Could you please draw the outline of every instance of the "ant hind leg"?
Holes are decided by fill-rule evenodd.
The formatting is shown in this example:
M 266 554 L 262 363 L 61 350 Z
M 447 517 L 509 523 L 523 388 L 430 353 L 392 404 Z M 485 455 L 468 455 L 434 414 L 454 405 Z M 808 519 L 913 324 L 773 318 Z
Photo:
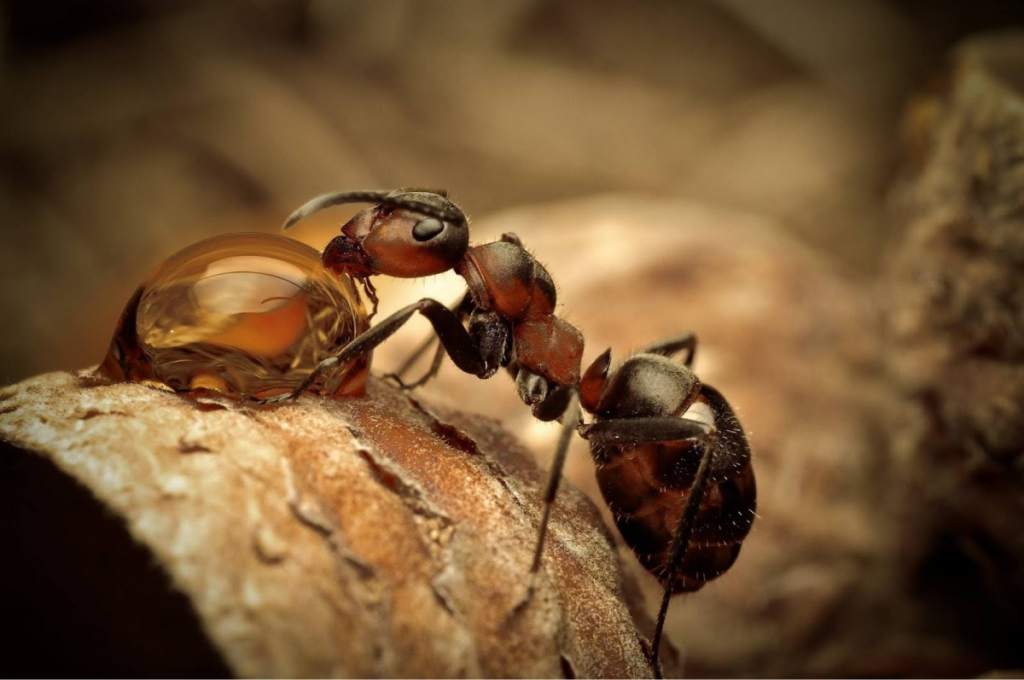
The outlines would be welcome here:
M 714 450 L 714 439 L 706 442 L 699 467 L 674 534 L 665 568 L 666 583 L 656 622 L 655 632 L 651 643 L 652 651 L 651 662 L 657 678 L 663 678 L 660 662 L 660 645 L 672 592 L 672 583 L 686 553 L 694 528 L 696 516 L 706 489 Z
M 699 465 L 687 495 L 684 507 L 671 542 L 664 572 L 665 588 L 657 619 L 654 636 L 651 643 L 651 662 L 657 678 L 663 677 L 660 662 L 660 645 L 670 600 L 673 593 L 672 584 L 686 554 L 694 528 L 696 519 L 707 485 L 718 439 L 716 429 L 710 425 L 680 418 L 664 417 L 642 417 L 604 420 L 582 428 L 581 435 L 592 443 L 625 445 L 698 439 L 703 440 L 703 451 Z
M 687 368 L 691 367 L 694 359 L 697 345 L 697 339 L 695 334 L 691 332 L 685 333 L 668 337 L 655 342 L 640 350 L 643 353 L 647 353 L 661 355 L 669 358 L 680 351 L 685 351 L 686 354 L 682 362 Z

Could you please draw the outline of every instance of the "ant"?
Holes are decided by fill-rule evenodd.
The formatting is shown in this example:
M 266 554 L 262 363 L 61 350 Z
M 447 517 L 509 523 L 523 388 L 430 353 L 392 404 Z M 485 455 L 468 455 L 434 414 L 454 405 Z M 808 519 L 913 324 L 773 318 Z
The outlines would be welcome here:
M 726 571 L 734 562 L 754 519 L 756 489 L 747 439 L 733 410 L 718 390 L 701 382 L 691 369 L 697 344 L 694 334 L 684 334 L 650 345 L 611 371 L 611 350 L 604 351 L 581 376 L 584 339 L 577 329 L 555 314 L 556 290 L 551 276 L 512 233 L 485 245 L 469 246 L 469 221 L 444 191 L 411 190 L 339 192 L 315 198 L 287 218 L 284 229 L 325 208 L 342 204 L 374 203 L 354 216 L 322 252 L 325 267 L 360 281 L 376 307 L 376 297 L 368 278 L 375 275 L 416 278 L 453 270 L 466 280 L 468 291 L 453 309 L 426 297 L 383 319 L 346 345 L 337 356 L 323 360 L 294 391 L 258 402 L 269 403 L 295 398 L 311 386 L 322 372 L 363 356 L 387 339 L 417 312 L 428 318 L 440 342 L 428 372 L 414 383 L 403 383 L 402 376 L 435 339 L 430 337 L 391 378 L 403 389 L 417 388 L 436 375 L 446 353 L 461 371 L 487 380 L 504 366 L 514 377 L 519 396 L 541 422 L 561 419 L 562 426 L 543 498 L 544 507 L 530 572 L 531 584 L 540 567 L 547 528 L 573 430 L 590 443 L 599 485 L 625 541 L 665 588 L 650 649 L 652 666 L 660 678 L 659 647 L 671 595 L 696 590 Z M 593 423 L 583 423 L 582 408 L 594 416 Z M 684 352 L 681 363 L 670 358 Z

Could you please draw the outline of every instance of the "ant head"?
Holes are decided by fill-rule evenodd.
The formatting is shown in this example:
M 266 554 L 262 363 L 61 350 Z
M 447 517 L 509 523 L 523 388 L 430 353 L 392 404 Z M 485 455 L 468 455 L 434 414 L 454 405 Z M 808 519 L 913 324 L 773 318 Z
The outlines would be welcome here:
M 469 242 L 469 226 L 464 213 L 447 198 L 444 192 L 423 190 L 400 190 L 392 192 L 349 192 L 322 196 L 308 203 L 293 214 L 285 223 L 285 228 L 324 208 L 345 203 L 370 202 L 377 204 L 360 212 L 342 227 L 342 235 L 333 240 L 323 252 L 323 261 L 329 268 L 362 277 L 379 274 L 408 278 L 432 275 L 452 269 L 465 255 Z

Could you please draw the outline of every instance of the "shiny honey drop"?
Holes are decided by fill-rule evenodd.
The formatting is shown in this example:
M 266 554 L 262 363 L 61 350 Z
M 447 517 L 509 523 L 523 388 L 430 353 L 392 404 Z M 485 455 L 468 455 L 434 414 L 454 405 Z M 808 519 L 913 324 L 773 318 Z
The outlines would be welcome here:
M 189 246 L 163 262 L 140 285 L 123 312 L 99 372 L 111 380 L 154 381 L 181 392 L 212 390 L 233 395 L 269 396 L 296 388 L 321 360 L 338 354 L 341 348 L 367 328 L 367 316 L 352 279 L 325 270 L 317 250 L 282 236 L 250 233 L 214 237 Z M 324 394 L 360 394 L 365 386 L 368 357 L 327 372 L 313 388 Z

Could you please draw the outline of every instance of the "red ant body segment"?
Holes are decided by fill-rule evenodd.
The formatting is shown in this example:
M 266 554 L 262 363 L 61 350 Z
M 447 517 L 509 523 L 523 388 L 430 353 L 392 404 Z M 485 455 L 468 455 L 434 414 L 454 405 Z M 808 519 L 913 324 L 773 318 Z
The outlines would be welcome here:
M 410 385 L 400 378 L 429 344 L 429 340 L 391 377 L 406 390 L 422 384 L 435 375 L 446 353 L 462 371 L 487 379 L 504 366 L 515 378 L 519 396 L 542 422 L 561 418 L 562 430 L 551 467 L 530 577 L 539 570 L 547 527 L 573 430 L 590 443 L 601 489 L 624 539 L 665 588 L 652 646 L 652 665 L 660 678 L 659 649 L 669 600 L 673 593 L 696 590 L 731 567 L 753 522 L 757 492 L 746 437 L 731 407 L 717 390 L 702 383 L 691 370 L 697 339 L 689 333 L 654 344 L 612 370 L 608 349 L 581 376 L 582 333 L 554 313 L 557 301 L 553 278 L 511 233 L 496 242 L 470 248 L 468 219 L 442 192 L 411 190 L 391 192 L 351 192 L 325 195 L 306 204 L 286 221 L 285 228 L 325 207 L 365 201 L 376 204 L 353 217 L 322 253 L 327 268 L 362 281 L 370 298 L 375 301 L 370 276 L 420 277 L 454 270 L 467 281 L 467 293 L 453 310 L 428 297 L 401 309 L 355 338 L 336 356 L 322 361 L 294 392 L 259 401 L 269 403 L 296 397 L 311 386 L 321 372 L 365 355 L 397 331 L 417 311 L 430 321 L 440 342 L 428 373 Z M 582 422 L 582 409 L 594 415 L 592 423 Z M 669 358 L 685 351 L 682 363 Z
M 506 235 L 504 240 L 470 249 L 455 271 L 466 279 L 474 305 L 478 310 L 496 313 L 512 324 L 512 338 L 517 363 L 559 386 L 573 385 L 579 382 L 584 341 L 580 332 L 564 320 L 554 315 L 556 296 L 554 283 L 548 271 L 528 253 L 514 237 Z

